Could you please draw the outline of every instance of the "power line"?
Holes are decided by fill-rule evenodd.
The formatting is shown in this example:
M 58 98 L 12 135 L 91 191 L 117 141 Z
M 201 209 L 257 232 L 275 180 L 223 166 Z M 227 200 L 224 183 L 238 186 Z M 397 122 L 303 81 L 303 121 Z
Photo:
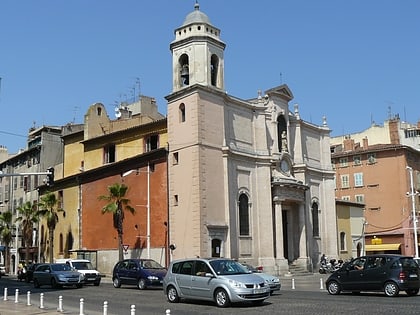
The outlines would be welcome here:
M 22 135 L 9 132 L 0 130 L 0 133 L 3 134 L 15 136 L 26 138 L 27 136 Z

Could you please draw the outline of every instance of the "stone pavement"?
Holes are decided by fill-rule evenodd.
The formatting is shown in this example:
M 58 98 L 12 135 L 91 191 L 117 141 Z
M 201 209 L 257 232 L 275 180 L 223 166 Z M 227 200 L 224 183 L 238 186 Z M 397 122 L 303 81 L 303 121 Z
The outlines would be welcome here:
M 8 292 L 7 296 L 7 300 L 4 300 L 4 293 L 0 291 L 0 315 L 7 315 L 22 314 L 26 315 L 47 314 L 65 314 L 78 315 L 81 313 L 75 310 L 71 311 L 67 310 L 62 311 L 58 310 L 58 305 L 54 307 L 43 305 L 45 308 L 40 308 L 40 300 L 30 300 L 31 305 L 27 305 L 27 295 L 22 293 L 19 295 L 18 302 L 15 301 L 15 292 Z M 314 291 L 325 290 L 325 281 L 328 275 L 314 274 L 307 275 L 299 275 L 281 276 L 280 279 L 282 285 L 281 290 L 292 291 L 290 290 L 303 291 Z M 88 313 L 92 315 L 92 312 Z

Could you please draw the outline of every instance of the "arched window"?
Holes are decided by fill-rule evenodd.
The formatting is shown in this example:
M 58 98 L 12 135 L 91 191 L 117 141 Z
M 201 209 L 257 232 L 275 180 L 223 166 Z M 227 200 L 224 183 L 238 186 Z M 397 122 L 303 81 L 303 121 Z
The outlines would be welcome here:
M 248 236 L 250 231 L 249 230 L 249 207 L 248 196 L 245 194 L 241 194 L 239 197 L 239 232 L 241 236 Z
M 286 136 L 287 134 L 287 126 L 286 121 L 283 115 L 279 115 L 277 119 L 277 128 L 278 146 L 278 151 L 281 152 L 282 150 L 282 146 L 283 142 L 282 135 L 284 131 Z
M 314 203 L 313 201 L 311 210 L 312 214 L 313 230 L 313 235 L 314 237 L 318 237 L 319 235 L 319 218 L 318 209 L 318 205 L 315 201 Z
M 181 103 L 179 107 L 179 121 L 181 122 L 185 122 L 186 117 L 185 114 L 185 104 L 183 103 Z
M 340 251 L 345 251 L 346 249 L 346 233 L 342 231 L 341 233 L 340 231 Z
M 218 69 L 219 65 L 219 59 L 217 55 L 213 54 L 211 57 L 211 85 L 213 86 L 217 86 Z

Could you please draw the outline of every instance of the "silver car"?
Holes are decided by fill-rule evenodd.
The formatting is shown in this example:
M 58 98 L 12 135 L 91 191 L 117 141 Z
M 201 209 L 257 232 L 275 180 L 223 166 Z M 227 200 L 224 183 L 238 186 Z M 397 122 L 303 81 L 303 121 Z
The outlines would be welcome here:
M 257 305 L 262 304 L 270 295 L 270 288 L 262 278 L 256 274 L 251 273 L 243 266 L 234 260 L 222 258 L 210 258 L 208 259 L 198 258 L 192 259 L 184 259 L 171 262 L 167 273 L 163 280 L 163 290 L 169 302 L 174 303 L 179 302 L 180 299 L 188 299 L 214 301 L 218 307 L 228 307 L 231 303 L 242 302 L 250 302 Z
M 263 278 L 266 283 L 270 286 L 271 294 L 275 293 L 273 292 L 275 291 L 279 291 L 281 287 L 280 279 L 279 278 L 267 273 L 263 273 L 262 270 L 258 269 L 255 267 L 251 265 L 244 263 L 241 264 L 250 272 L 258 274 L 259 276 Z
M 38 288 L 42 285 L 50 285 L 54 288 L 58 288 L 64 286 L 75 286 L 79 288 L 83 286 L 83 275 L 73 269 L 68 265 L 64 263 L 46 263 L 38 265 L 33 274 L 33 279 L 34 287 Z

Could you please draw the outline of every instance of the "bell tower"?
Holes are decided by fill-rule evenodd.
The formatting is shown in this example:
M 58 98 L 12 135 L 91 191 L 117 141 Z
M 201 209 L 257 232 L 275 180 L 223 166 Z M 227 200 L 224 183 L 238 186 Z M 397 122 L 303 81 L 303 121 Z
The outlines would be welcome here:
M 176 92 L 186 87 L 197 84 L 224 90 L 224 55 L 225 43 L 220 40 L 220 30 L 212 25 L 207 15 L 199 10 L 199 5 L 196 1 L 194 11 L 187 15 L 182 25 L 175 30 L 175 39 L 170 45 L 170 49 L 172 53 L 173 85 L 172 92 Z

